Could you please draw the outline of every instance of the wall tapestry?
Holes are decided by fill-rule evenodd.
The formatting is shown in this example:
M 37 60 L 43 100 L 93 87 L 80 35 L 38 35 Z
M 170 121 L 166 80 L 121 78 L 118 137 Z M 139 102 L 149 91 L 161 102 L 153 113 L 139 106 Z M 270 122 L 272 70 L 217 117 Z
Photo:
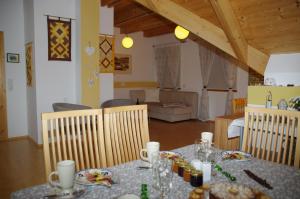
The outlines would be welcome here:
M 32 54 L 32 43 L 27 43 L 25 47 L 26 59 L 26 72 L 27 82 L 27 86 L 31 87 L 32 85 L 32 57 L 33 59 Z
M 115 38 L 112 36 L 108 35 L 104 35 L 100 34 L 99 37 L 99 49 L 100 57 L 99 59 L 100 73 L 113 73 L 114 71 L 114 47 Z
M 125 54 L 116 54 L 114 64 L 115 62 L 115 67 L 114 69 L 115 73 L 120 74 L 130 74 L 132 71 L 132 62 L 131 55 Z
M 48 60 L 69 61 L 71 61 L 71 19 L 67 19 L 58 17 L 54 19 L 53 17 L 47 16 L 48 30 Z

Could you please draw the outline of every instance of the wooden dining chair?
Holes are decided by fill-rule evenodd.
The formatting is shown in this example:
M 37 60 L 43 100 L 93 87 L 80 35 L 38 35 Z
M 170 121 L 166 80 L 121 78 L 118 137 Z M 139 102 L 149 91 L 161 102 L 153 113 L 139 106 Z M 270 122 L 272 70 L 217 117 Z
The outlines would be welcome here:
M 244 113 L 244 110 L 247 105 L 247 99 L 245 98 L 236 98 L 232 100 L 232 114 L 243 113 Z
M 127 106 L 107 108 L 104 109 L 104 120 L 105 142 L 106 148 L 111 150 L 107 150 L 107 162 L 108 166 L 111 166 L 138 159 L 140 158 L 140 150 L 146 146 L 146 144 L 149 140 L 148 118 L 147 111 L 147 105 L 133 105 L 131 106 Z
M 300 151 L 300 111 L 292 111 L 271 109 L 261 108 L 254 108 L 246 107 L 245 112 L 245 123 L 243 137 L 243 151 L 250 153 L 257 158 L 288 165 L 298 167 L 299 169 Z
M 103 118 L 103 114 L 101 109 L 90 109 L 88 110 L 83 110 L 69 111 L 46 113 L 42 113 L 42 122 L 43 144 L 46 178 L 47 178 L 50 173 L 56 169 L 56 162 L 64 160 L 74 160 L 77 171 L 81 169 L 107 167 L 106 156 L 104 145 Z

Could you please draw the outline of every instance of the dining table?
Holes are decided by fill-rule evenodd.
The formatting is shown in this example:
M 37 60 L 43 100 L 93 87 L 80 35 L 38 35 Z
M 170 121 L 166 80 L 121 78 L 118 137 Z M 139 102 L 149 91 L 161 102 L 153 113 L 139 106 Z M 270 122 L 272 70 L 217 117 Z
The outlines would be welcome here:
M 220 160 L 217 164 L 221 166 L 223 170 L 236 177 L 236 181 L 230 183 L 238 183 L 258 190 L 275 199 L 279 199 L 300 198 L 300 169 L 255 158 L 252 158 L 247 161 L 240 161 L 228 160 L 224 161 Z M 134 194 L 139 196 L 141 192 L 141 184 L 148 184 L 148 190 L 149 198 L 159 198 L 159 191 L 153 187 L 152 173 L 151 169 L 138 169 L 139 166 L 143 166 L 147 163 L 141 160 L 133 161 L 107 168 L 112 172 L 112 175 L 117 175 L 119 179 L 118 183 L 114 184 L 110 187 L 96 185 L 94 186 L 85 186 L 85 193 L 79 197 L 85 199 L 111 199 L 109 198 L 115 199 L 124 194 Z M 11 194 L 11 198 L 15 199 L 42 198 L 54 189 L 48 184 L 43 184 L 16 191 Z M 170 196 L 173 199 L 185 199 L 189 197 L 189 193 L 195 188 L 190 185 L 190 183 L 184 181 L 183 178 L 174 173 L 172 181 L 172 186 Z M 173 150 L 173 152 L 176 152 L 182 155 L 186 160 L 191 161 L 194 159 L 194 148 L 192 144 L 184 147 Z M 273 188 L 273 189 L 266 188 L 255 181 L 246 174 L 243 170 L 249 170 L 261 178 L 266 180 Z M 230 182 L 228 178 L 227 178 L 219 172 L 214 172 L 209 183 Z M 83 185 L 75 185 L 79 187 Z

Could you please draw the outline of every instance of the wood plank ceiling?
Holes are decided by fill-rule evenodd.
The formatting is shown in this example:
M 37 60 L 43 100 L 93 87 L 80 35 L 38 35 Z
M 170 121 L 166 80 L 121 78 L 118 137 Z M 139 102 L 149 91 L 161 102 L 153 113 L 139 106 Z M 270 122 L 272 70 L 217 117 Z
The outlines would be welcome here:
M 237 58 L 262 74 L 268 55 L 278 53 L 289 53 L 300 52 L 300 0 L 102 0 L 102 6 L 114 7 L 114 26 L 120 28 L 121 32 L 126 34 L 139 31 L 143 31 L 145 37 L 152 37 L 173 32 L 176 25 L 176 23 L 185 27 L 198 36 L 219 48 L 223 51 Z M 208 35 L 204 28 L 211 30 L 212 36 Z M 191 22 L 185 20 L 185 17 L 191 17 Z M 258 62 L 248 59 L 255 59 L 257 55 Z M 224 33 L 226 41 L 221 38 Z M 217 40 L 220 34 L 221 41 Z M 192 20 L 198 22 L 193 24 Z M 228 48 L 226 42 L 230 43 Z

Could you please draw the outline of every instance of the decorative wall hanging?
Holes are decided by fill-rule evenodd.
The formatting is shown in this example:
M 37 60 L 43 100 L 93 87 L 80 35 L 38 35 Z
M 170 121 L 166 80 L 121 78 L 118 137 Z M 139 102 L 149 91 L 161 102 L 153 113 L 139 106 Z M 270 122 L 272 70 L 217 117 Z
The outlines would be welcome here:
M 47 16 L 48 30 L 48 60 L 69 61 L 71 61 L 71 19 L 67 19 L 59 17 L 57 17 Z
M 10 63 L 19 63 L 20 62 L 19 58 L 19 54 L 11 53 L 7 53 L 7 62 Z
M 26 70 L 27 82 L 27 86 L 31 87 L 32 85 L 32 43 L 27 43 L 25 47 L 26 59 Z
M 86 54 L 90 56 L 94 54 L 95 50 L 95 49 L 92 45 L 91 47 L 91 43 L 89 42 L 87 47 L 85 49 Z
M 99 46 L 100 60 L 99 58 L 100 73 L 113 73 L 114 71 L 114 59 L 115 55 L 114 54 L 114 50 L 115 38 L 112 36 L 108 35 L 104 35 L 100 34 L 99 37 Z
M 120 74 L 130 74 L 132 71 L 132 60 L 131 55 L 123 54 L 116 54 L 115 57 L 115 62 L 114 60 L 115 67 L 114 69 L 115 73 Z

